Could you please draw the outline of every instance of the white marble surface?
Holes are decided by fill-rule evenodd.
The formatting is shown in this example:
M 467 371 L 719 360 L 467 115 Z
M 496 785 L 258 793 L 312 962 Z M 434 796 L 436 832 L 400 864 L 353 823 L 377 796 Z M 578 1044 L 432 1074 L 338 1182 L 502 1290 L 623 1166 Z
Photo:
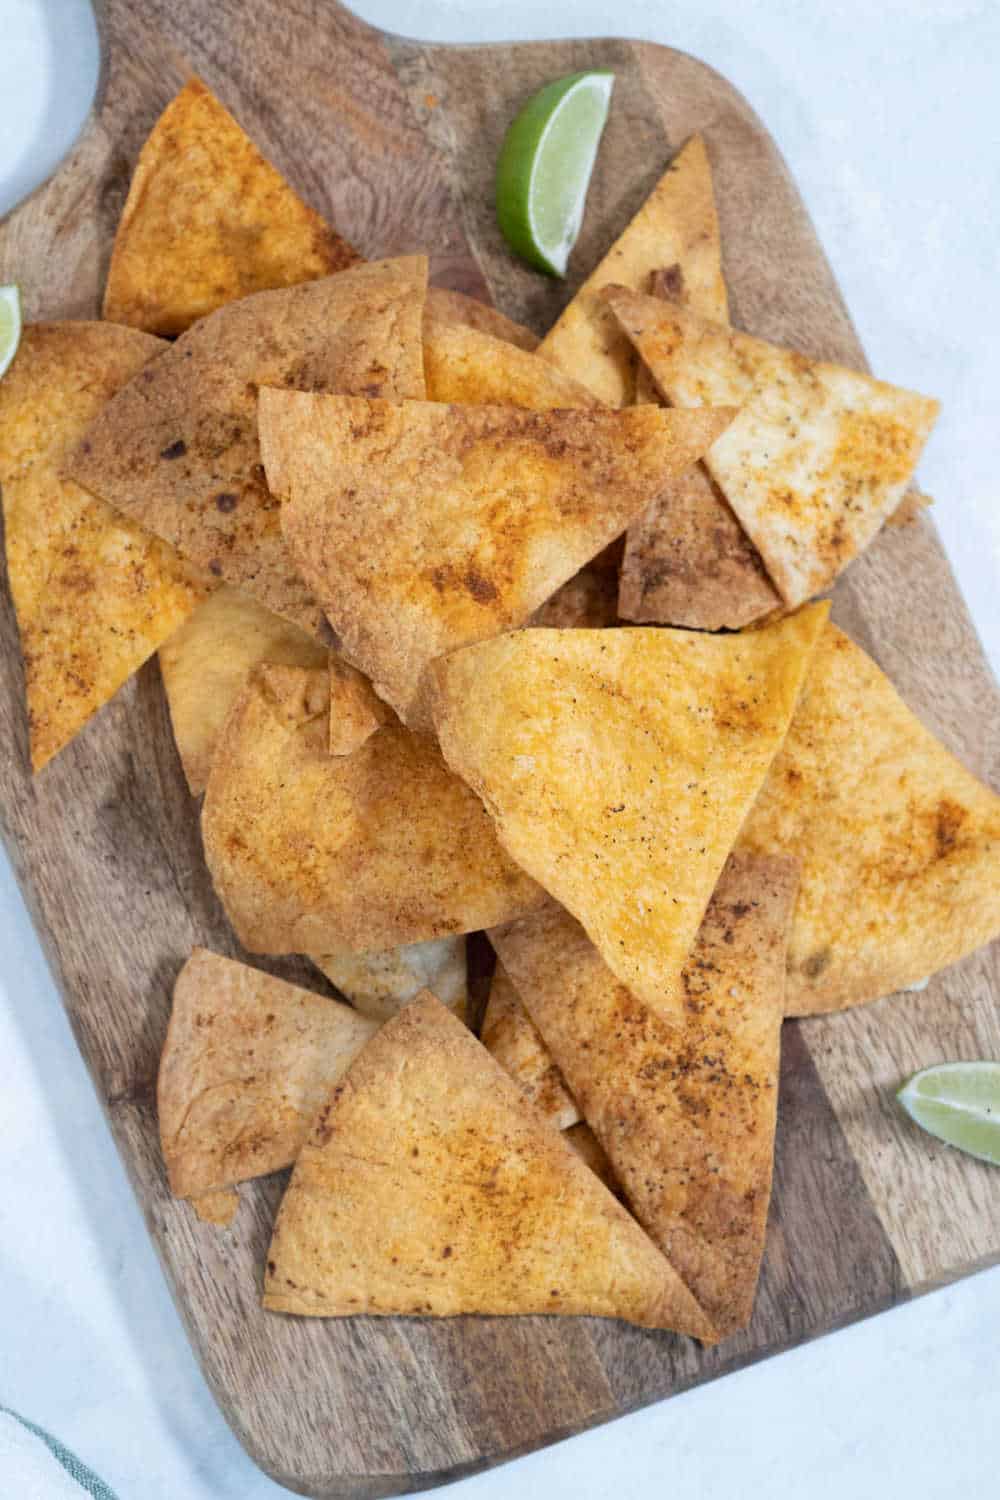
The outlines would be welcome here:
M 994 0 L 842 0 L 778 0 L 766 5 L 737 0 L 619 0 L 613 8 L 587 1 L 363 0 L 360 11 L 378 25 L 438 40 L 491 40 L 615 32 L 670 42 L 705 58 L 745 92 L 776 137 L 800 184 L 877 372 L 942 396 L 946 412 L 922 466 L 923 484 L 938 498 L 937 521 L 995 667 L 1000 667 L 1000 508 L 994 471 L 1000 458 L 996 404 L 1000 381 L 997 206 L 1000 201 L 999 8 Z M 0 1354 L 0 1398 L 72 1445 L 127 1500 L 264 1500 L 281 1492 L 253 1468 L 227 1430 L 198 1374 L 7 864 L 0 856 Z M 454 1488 L 462 1497 L 659 1497 L 668 1487 L 696 1500 L 758 1492 L 774 1500 L 870 1500 L 899 1492 L 924 1500 L 995 1494 L 1000 1462 L 998 1346 L 1000 1271 L 995 1271 Z M 84 0 L 0 0 L 0 212 L 61 158 L 93 91 L 97 47 Z

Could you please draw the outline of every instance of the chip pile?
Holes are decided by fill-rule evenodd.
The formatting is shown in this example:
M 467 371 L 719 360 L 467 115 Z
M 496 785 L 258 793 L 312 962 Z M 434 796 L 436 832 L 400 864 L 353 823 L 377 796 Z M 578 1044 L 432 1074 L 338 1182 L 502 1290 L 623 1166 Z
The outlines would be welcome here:
M 111 259 L 103 322 L 29 326 L 0 391 L 0 458 L 8 569 L 24 655 L 31 765 L 38 772 L 156 651 L 181 761 L 200 811 L 206 863 L 237 936 L 250 953 L 307 955 L 318 969 L 316 993 L 197 948 L 177 978 L 157 1093 L 169 1187 L 210 1224 L 229 1221 L 241 1181 L 292 1167 L 264 1268 L 264 1306 L 285 1315 L 596 1314 L 715 1342 L 748 1325 L 764 1249 L 773 1164 L 782 1019 L 860 1004 L 912 986 L 1000 932 L 1000 800 L 938 744 L 817 598 L 886 523 L 917 508 L 911 475 L 937 413 L 937 402 L 731 329 L 709 155 L 697 136 L 679 152 L 645 205 L 541 342 L 495 310 L 428 284 L 425 256 L 365 261 L 301 199 L 198 79 L 162 115 L 140 156 Z M 466 935 L 485 930 L 498 959 L 479 1041 L 470 1027 Z M 320 994 L 322 973 L 350 1004 Z

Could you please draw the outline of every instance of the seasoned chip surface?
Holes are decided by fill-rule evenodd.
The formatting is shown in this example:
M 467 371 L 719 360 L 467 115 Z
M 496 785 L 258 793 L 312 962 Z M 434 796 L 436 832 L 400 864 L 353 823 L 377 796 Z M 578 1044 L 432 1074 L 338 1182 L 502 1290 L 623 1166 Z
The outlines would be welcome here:
M 678 980 L 722 867 L 788 727 L 808 660 L 829 606 L 817 604 L 778 624 L 749 633 L 723 637 L 668 630 L 525 631 L 455 653 L 436 668 L 435 721 L 445 759 L 485 799 L 502 842 L 517 860 L 579 919 L 617 977 L 650 1005 L 676 1017 L 683 1006 Z
M 580 1111 L 566 1087 L 565 1081 L 502 964 L 499 960 L 492 979 L 489 999 L 483 1020 L 481 1036 L 483 1044 L 495 1059 L 518 1084 L 524 1094 L 546 1118 L 559 1129 L 568 1129 L 580 1120 Z M 553 981 L 559 984 L 559 975 L 553 972 Z

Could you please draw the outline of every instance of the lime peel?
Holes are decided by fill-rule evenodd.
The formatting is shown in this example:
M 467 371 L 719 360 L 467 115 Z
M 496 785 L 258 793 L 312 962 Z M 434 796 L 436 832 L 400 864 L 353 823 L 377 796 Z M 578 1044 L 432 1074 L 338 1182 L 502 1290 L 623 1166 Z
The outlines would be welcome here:
M 19 345 L 22 327 L 20 294 L 17 285 L 0 286 L 0 379 L 5 373 L 12 361 Z
M 1000 1063 L 983 1060 L 945 1063 L 926 1068 L 913 1075 L 897 1092 L 897 1099 L 910 1118 L 924 1130 L 949 1145 L 990 1164 L 1000 1165 Z

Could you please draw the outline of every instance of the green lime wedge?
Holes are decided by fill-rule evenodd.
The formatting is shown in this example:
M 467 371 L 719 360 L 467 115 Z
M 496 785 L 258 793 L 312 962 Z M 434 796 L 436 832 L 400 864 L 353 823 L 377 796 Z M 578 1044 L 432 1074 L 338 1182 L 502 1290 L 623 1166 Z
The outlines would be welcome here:
M 607 119 L 614 77 L 609 70 L 576 73 L 553 81 L 536 93 L 522 109 L 507 131 L 497 164 L 496 203 L 499 226 L 511 249 L 527 262 L 552 275 L 562 277 L 581 226 L 586 197 L 600 140 Z
M 936 1065 L 915 1073 L 897 1093 L 897 1099 L 912 1119 L 926 1131 L 948 1144 L 991 1164 L 1000 1165 L 1000 1062 L 968 1061 Z
M 21 337 L 21 310 L 19 288 L 15 285 L 0 286 L 0 378 L 5 373 L 15 355 Z

